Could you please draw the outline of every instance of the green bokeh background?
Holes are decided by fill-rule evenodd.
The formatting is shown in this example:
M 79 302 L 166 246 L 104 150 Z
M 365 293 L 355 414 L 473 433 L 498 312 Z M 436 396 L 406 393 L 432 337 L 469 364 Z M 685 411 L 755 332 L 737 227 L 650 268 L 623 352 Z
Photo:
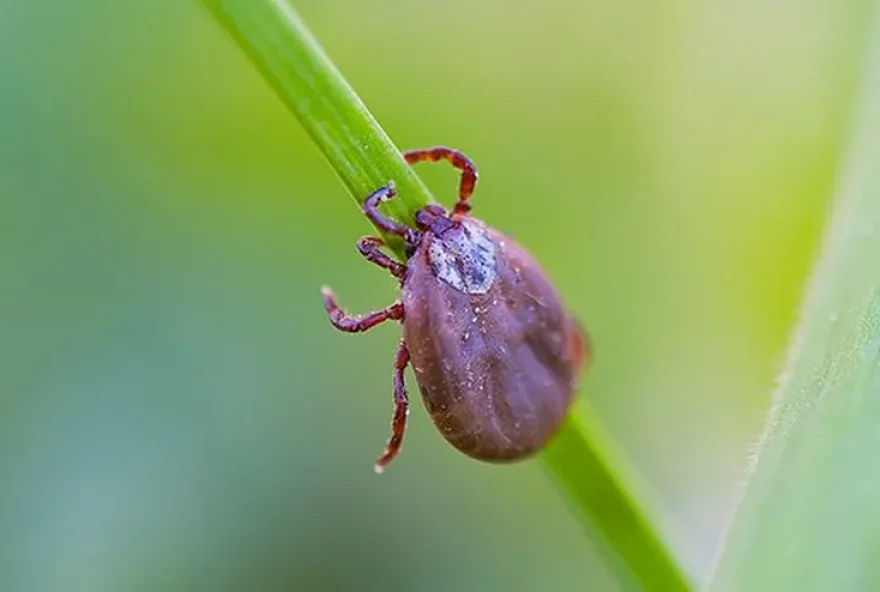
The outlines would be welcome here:
M 616 590 L 579 524 L 538 462 L 488 468 L 450 450 L 416 404 L 403 453 L 381 479 L 370 469 L 388 434 L 392 358 L 399 329 L 390 325 L 355 338 L 332 331 L 323 315 L 318 288 L 328 282 L 353 312 L 379 307 L 395 298 L 394 281 L 357 257 L 353 241 L 371 230 L 316 149 L 241 53 L 198 4 L 190 1 L 12 0 L 0 4 L 0 589 L 14 591 L 293 590 L 299 591 Z M 691 574 L 704 578 L 737 495 L 817 246 L 847 134 L 871 3 L 833 0 L 632 2 L 459 0 L 439 2 L 302 0 L 293 3 L 399 147 L 450 144 L 470 154 L 482 171 L 474 211 L 537 254 L 593 337 L 597 360 L 582 389 L 647 487 L 657 520 Z M 419 170 L 439 198 L 452 199 L 456 176 L 443 166 Z

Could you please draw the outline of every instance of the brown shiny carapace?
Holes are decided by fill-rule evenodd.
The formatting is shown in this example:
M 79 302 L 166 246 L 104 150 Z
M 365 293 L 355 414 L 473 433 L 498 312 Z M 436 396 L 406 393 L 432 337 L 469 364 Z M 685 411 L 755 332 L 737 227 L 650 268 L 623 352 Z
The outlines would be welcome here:
M 330 288 L 323 288 L 324 303 L 332 324 L 342 332 L 363 332 L 387 320 L 402 321 L 403 332 L 394 361 L 392 434 L 374 469 L 379 473 L 400 451 L 409 407 L 403 372 L 411 364 L 425 404 L 436 427 L 447 441 L 469 457 L 488 462 L 507 462 L 526 458 L 542 448 L 560 428 L 574 397 L 580 374 L 591 356 L 589 341 L 536 260 L 510 238 L 469 215 L 471 197 L 478 179 L 475 165 L 461 153 L 443 146 L 403 153 L 407 163 L 445 160 L 461 171 L 458 199 L 450 214 L 439 205 L 428 205 L 417 213 L 413 228 L 380 214 L 379 205 L 395 196 L 393 184 L 379 189 L 364 199 L 363 213 L 378 228 L 405 240 L 407 260 L 402 264 L 380 251 L 385 242 L 376 237 L 360 238 L 357 250 L 369 261 L 389 271 L 401 284 L 401 298 L 387 308 L 361 316 L 350 316 L 338 306 Z

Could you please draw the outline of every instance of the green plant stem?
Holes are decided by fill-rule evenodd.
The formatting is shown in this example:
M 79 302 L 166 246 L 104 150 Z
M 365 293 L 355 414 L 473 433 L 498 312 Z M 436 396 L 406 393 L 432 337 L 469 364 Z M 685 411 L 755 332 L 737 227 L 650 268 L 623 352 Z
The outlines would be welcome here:
M 425 185 L 403 158 L 399 151 L 331 61 L 293 8 L 284 0 L 203 0 L 205 4 L 246 53 L 317 145 L 359 206 L 367 195 L 391 181 L 395 182 L 398 197 L 383 205 L 384 212 L 404 223 L 411 223 L 416 212 L 433 199 Z M 395 236 L 383 236 L 400 257 L 404 255 L 402 242 Z
M 684 591 L 690 589 L 690 585 L 674 559 L 670 549 L 654 529 L 638 501 L 636 479 L 626 470 L 627 462 L 616 453 L 610 439 L 590 407 L 583 403 L 574 409 L 559 434 L 542 454 L 542 460 L 559 485 L 567 494 L 575 510 L 584 517 L 587 531 L 626 590 Z
M 432 200 L 428 191 L 334 66 L 293 9 L 283 0 L 203 0 L 220 22 L 233 36 L 308 132 L 359 205 L 366 195 L 393 179 L 401 198 L 389 201 L 387 212 L 400 221 L 410 224 L 416 211 Z M 543 456 L 543 460 L 587 523 L 624 588 L 672 592 L 689 589 L 685 578 L 609 461 L 608 441 L 599 435 L 597 421 L 582 413 L 573 413 L 559 435 Z M 399 256 L 403 257 L 400 242 L 386 237 Z
M 731 524 L 709 590 L 737 592 L 747 590 L 880 590 L 880 357 L 880 13 L 878 9 L 867 59 L 861 106 L 836 197 L 821 256 L 809 286 L 801 317 L 744 495 Z

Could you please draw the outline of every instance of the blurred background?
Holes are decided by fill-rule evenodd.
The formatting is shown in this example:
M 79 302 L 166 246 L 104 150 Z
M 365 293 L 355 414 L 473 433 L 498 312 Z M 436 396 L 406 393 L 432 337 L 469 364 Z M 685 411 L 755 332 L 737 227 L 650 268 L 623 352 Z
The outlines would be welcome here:
M 0 589 L 6 591 L 294 590 L 298 591 L 615 590 L 615 584 L 539 462 L 489 468 L 455 453 L 432 428 L 420 403 L 414 406 L 404 452 L 381 479 L 371 471 L 390 429 L 392 357 L 400 329 L 390 324 L 356 338 L 332 331 L 320 306 L 319 287 L 327 282 L 354 313 L 377 308 L 395 299 L 395 282 L 355 254 L 354 242 L 371 229 L 298 124 L 207 12 L 194 1 L 8 0 L 0 5 Z M 474 158 L 482 174 L 474 213 L 515 237 L 537 255 L 594 337 L 597 361 L 582 390 L 649 491 L 652 510 L 691 575 L 704 578 L 742 481 L 819 241 L 857 92 L 869 0 L 699 1 L 452 0 L 435 2 L 299 0 L 293 3 L 399 147 L 446 143 Z M 452 200 L 457 176 L 444 166 L 418 168 L 439 199 Z

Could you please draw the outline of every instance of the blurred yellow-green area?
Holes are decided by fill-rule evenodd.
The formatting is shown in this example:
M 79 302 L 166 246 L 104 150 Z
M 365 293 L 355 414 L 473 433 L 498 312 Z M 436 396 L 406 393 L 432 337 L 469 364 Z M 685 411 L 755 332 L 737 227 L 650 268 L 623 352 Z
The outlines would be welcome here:
M 355 338 L 332 331 L 321 308 L 319 286 L 330 283 L 348 309 L 361 313 L 394 300 L 395 281 L 356 255 L 354 241 L 372 230 L 312 143 L 236 46 L 195 1 L 11 0 L 0 7 L 0 590 L 18 592 L 262 590 L 351 591 L 616 590 L 615 582 L 538 461 L 503 467 L 481 465 L 451 450 L 415 404 L 403 453 L 380 479 L 371 470 L 389 432 L 392 360 L 400 329 L 390 324 Z M 593 337 L 597 360 L 582 390 L 645 484 L 658 524 L 696 580 L 704 578 L 738 494 L 820 238 L 856 95 L 870 1 L 806 0 L 758 1 L 449 0 L 445 2 L 301 0 L 293 3 L 395 142 L 405 148 L 447 143 L 468 153 L 481 169 L 474 213 L 513 236 L 539 257 Z M 457 180 L 450 168 L 427 165 L 418 169 L 439 199 L 452 200 Z

